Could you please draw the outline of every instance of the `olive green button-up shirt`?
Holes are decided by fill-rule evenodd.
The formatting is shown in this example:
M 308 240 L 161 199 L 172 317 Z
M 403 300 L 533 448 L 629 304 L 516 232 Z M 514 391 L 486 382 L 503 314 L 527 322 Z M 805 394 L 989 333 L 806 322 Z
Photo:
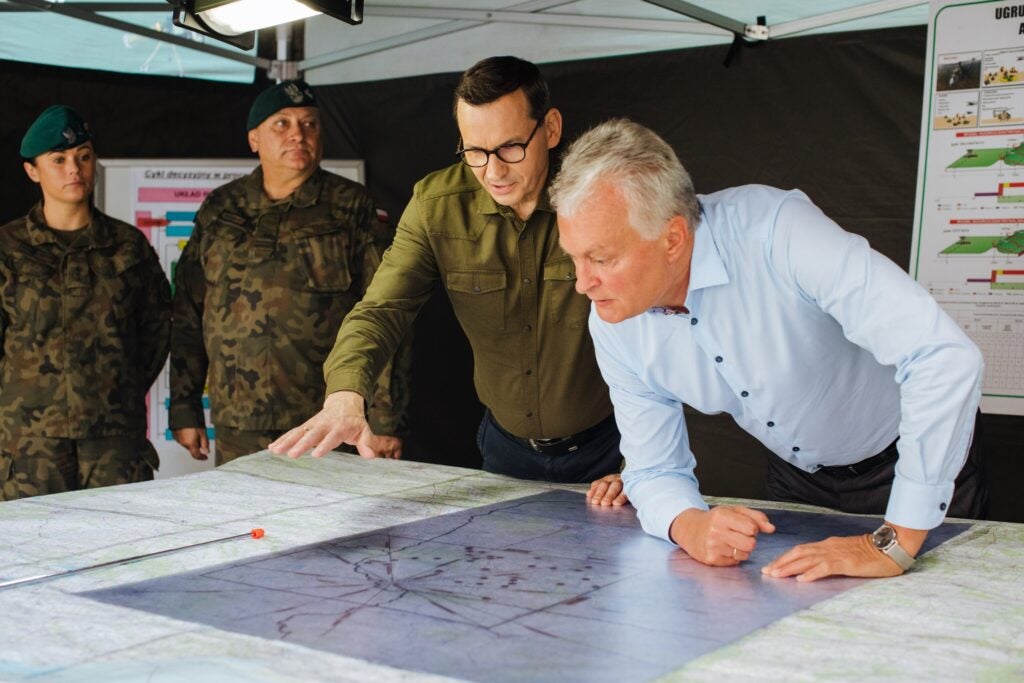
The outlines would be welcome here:
M 328 392 L 350 389 L 368 397 L 375 379 L 439 280 L 445 287 L 457 318 L 469 340 L 475 359 L 474 381 L 479 397 L 506 430 L 522 438 L 557 438 L 584 431 L 612 413 L 607 387 L 600 376 L 588 330 L 589 300 L 576 292 L 573 262 L 559 245 L 555 214 L 545 191 L 534 213 L 524 222 L 509 208 L 498 205 L 462 163 L 434 173 L 419 182 L 399 224 L 397 234 L 363 300 L 348 314 L 324 368 Z

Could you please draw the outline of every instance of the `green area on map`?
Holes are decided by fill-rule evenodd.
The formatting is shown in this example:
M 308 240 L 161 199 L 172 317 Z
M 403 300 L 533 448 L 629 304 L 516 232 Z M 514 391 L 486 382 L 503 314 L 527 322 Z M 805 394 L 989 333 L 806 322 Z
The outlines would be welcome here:
M 1019 145 L 1013 148 L 979 149 L 972 149 L 948 166 L 949 169 L 966 168 L 981 168 L 991 166 L 1000 161 L 1010 166 L 1024 165 L 1024 145 Z
M 1001 253 L 1013 255 L 1024 255 L 1024 230 L 1020 230 L 1009 236 L 979 236 L 973 237 L 963 236 L 956 242 L 940 252 L 942 254 L 980 254 L 995 249 Z

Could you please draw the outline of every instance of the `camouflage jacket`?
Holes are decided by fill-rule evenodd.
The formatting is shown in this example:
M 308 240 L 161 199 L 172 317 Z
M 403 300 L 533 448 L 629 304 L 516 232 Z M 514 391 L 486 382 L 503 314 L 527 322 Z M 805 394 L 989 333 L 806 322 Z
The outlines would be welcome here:
M 394 234 L 390 225 L 379 219 L 372 200 L 361 185 L 319 169 L 287 199 L 274 202 L 265 195 L 260 168 L 213 191 L 199 208 L 195 228 L 176 267 L 170 386 L 171 390 L 170 428 L 203 427 L 202 393 L 208 381 L 213 424 L 244 430 L 274 430 L 294 427 L 320 410 L 326 389 L 321 369 L 343 319 L 363 294 Z M 403 429 L 412 349 L 407 342 L 379 377 L 369 412 L 371 427 L 379 434 L 397 434 Z
M 146 393 L 165 363 L 170 338 L 171 312 L 170 286 L 153 249 L 138 229 L 93 210 L 91 224 L 68 248 L 46 224 L 39 204 L 27 216 L 0 227 L 0 343 L 0 435 L 24 434 L 73 439 L 146 432 Z

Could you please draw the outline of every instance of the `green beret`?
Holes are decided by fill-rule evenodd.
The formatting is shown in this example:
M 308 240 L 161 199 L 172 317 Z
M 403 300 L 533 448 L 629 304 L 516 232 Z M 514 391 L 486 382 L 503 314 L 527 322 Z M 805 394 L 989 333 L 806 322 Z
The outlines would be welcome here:
M 277 84 L 265 90 L 257 96 L 250 109 L 247 122 L 247 130 L 251 130 L 257 127 L 269 117 L 281 109 L 289 107 L 318 107 L 316 99 L 309 85 L 304 80 L 289 80 Z
M 29 160 L 47 152 L 72 148 L 91 140 L 89 126 L 76 110 L 64 105 L 53 105 L 44 110 L 31 125 L 22 139 L 20 150 L 21 157 Z

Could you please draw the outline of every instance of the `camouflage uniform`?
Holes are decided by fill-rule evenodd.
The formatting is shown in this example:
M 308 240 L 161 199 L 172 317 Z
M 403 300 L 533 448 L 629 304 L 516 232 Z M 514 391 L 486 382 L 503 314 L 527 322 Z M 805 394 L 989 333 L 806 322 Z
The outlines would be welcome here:
M 150 479 L 158 464 L 157 454 L 145 436 L 147 424 L 146 393 L 165 363 L 170 337 L 170 288 L 154 250 L 138 229 L 93 210 L 91 222 L 69 245 L 65 236 L 45 225 L 41 205 L 35 206 L 26 217 L 0 227 L 0 345 L 0 479 L 4 499 Z
M 263 191 L 263 172 L 259 169 L 211 192 L 198 212 L 195 229 L 182 254 L 175 275 L 174 327 L 171 357 L 171 429 L 205 426 L 201 400 L 207 373 L 213 423 L 219 429 L 231 429 L 231 443 L 262 443 L 312 416 L 321 408 L 326 390 L 321 368 L 345 315 L 363 295 L 393 234 L 390 224 L 381 221 L 363 186 L 319 169 L 285 200 L 271 201 Z M 409 393 L 408 376 L 411 355 L 408 340 L 379 378 L 368 414 L 375 433 L 394 436 L 402 431 Z M 244 453 L 239 448 L 218 448 L 217 464 Z M 257 432 L 248 438 L 235 432 Z

